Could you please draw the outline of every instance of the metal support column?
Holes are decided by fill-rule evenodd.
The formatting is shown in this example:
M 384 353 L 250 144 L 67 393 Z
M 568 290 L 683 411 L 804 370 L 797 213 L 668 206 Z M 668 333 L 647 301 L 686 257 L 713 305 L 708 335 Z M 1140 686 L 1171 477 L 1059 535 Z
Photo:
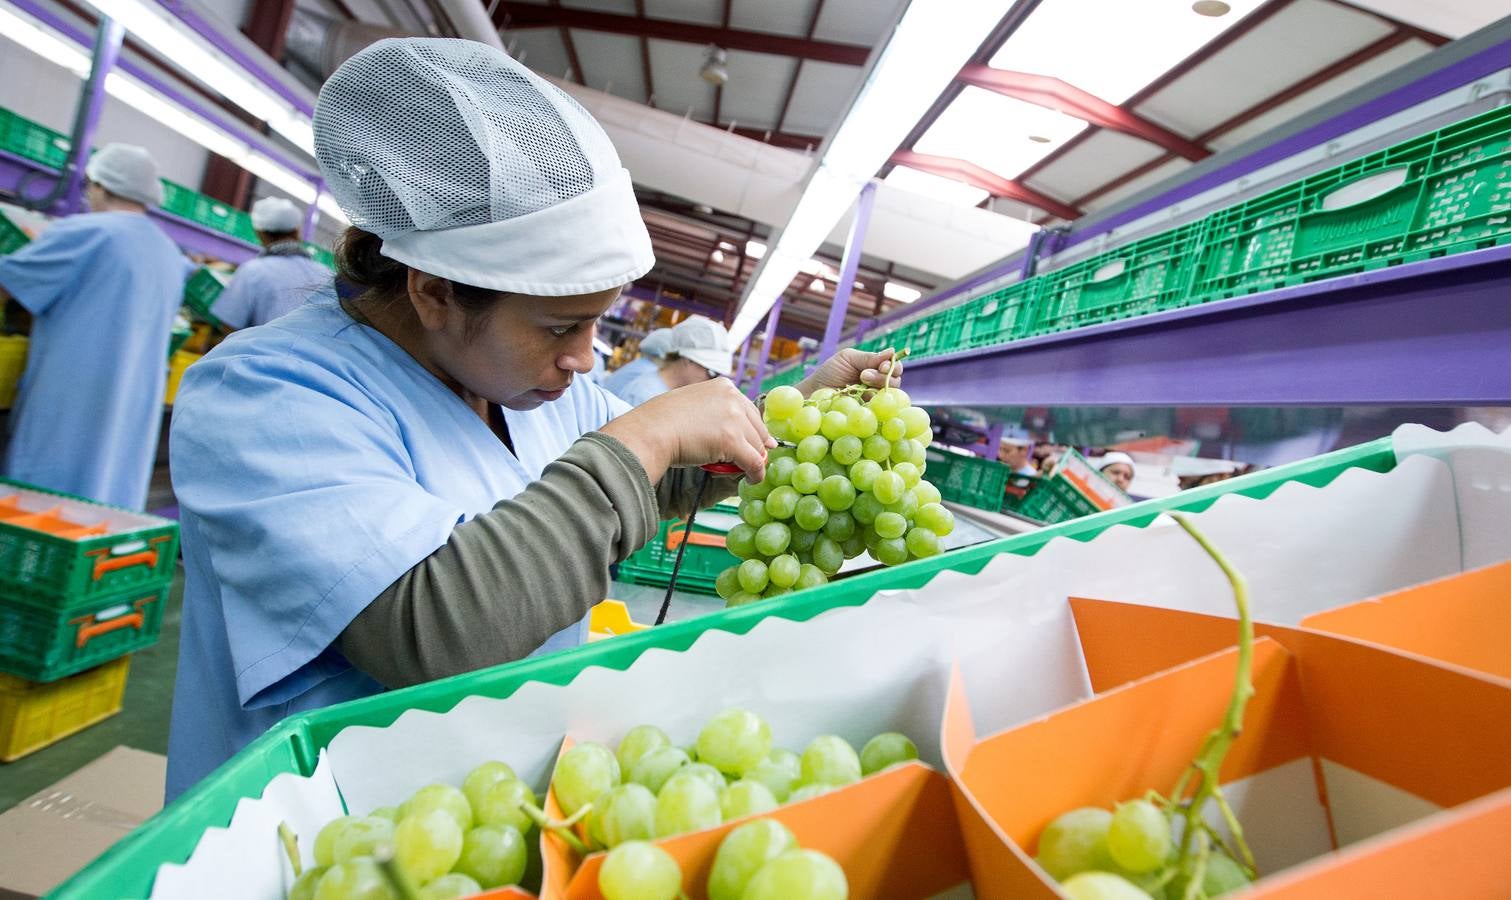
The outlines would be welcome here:
M 735 369 L 735 383 L 737 387 L 741 385 L 745 378 L 746 365 L 752 339 L 752 336 L 748 336 L 742 344 Z
M 858 196 L 855 213 L 848 236 L 832 306 L 819 352 L 819 360 L 825 360 L 833 356 L 836 351 L 839 337 L 843 329 L 873 205 L 876 187 L 876 181 L 868 181 Z
M 772 344 L 777 336 L 777 329 L 785 295 L 778 296 L 768 314 L 766 327 L 763 336 L 763 344 L 755 375 L 747 391 L 747 395 L 754 400 L 760 393 L 760 386 L 766 375 Z
M 106 100 L 105 83 L 118 58 L 124 35 L 124 28 L 113 19 L 102 17 L 95 33 L 90 72 L 80 94 L 70 137 L 70 154 L 61 179 L 47 195 L 23 204 L 31 208 L 67 216 L 84 209 L 85 170 L 93 145 L 93 140 Z
M 315 194 L 307 208 L 301 234 L 304 241 L 312 241 L 315 233 L 315 227 L 319 216 L 318 203 L 325 187 L 323 180 L 315 182 Z

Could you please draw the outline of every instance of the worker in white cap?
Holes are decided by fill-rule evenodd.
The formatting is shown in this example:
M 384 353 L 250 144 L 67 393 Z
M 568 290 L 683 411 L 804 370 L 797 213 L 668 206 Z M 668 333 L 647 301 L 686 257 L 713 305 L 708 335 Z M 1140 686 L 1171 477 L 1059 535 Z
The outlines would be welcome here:
M 648 372 L 654 371 L 669 347 L 672 329 L 668 328 L 659 328 L 651 331 L 639 343 L 637 357 L 607 375 L 601 382 L 605 389 L 617 395 L 635 379 Z
M 1111 451 L 1099 458 L 1097 462 L 1098 469 L 1107 479 L 1124 492 L 1128 492 L 1135 476 L 1135 462 L 1129 454 L 1119 451 Z
M 363 291 L 347 301 L 317 298 L 268 325 L 235 333 L 187 371 L 176 402 L 170 458 L 182 522 L 186 574 L 183 627 L 169 751 L 168 795 L 177 794 L 289 714 L 580 643 L 588 611 L 608 592 L 608 569 L 655 536 L 660 520 L 687 512 L 706 463 L 728 460 L 757 480 L 772 442 L 755 407 L 722 377 L 671 390 L 635 411 L 588 380 L 596 322 L 655 261 L 629 176 L 600 125 L 569 96 L 494 47 L 462 40 L 410 38 L 381 40 L 346 60 L 321 88 L 313 120 L 316 157 L 330 190 L 353 224 L 339 245 L 340 277 Z M 851 352 L 835 357 L 806 388 L 881 382 L 891 354 Z M 735 479 L 725 476 L 706 495 L 709 503 L 732 492 Z
M 632 406 L 639 406 L 664 393 L 721 376 L 728 377 L 732 371 L 729 335 L 723 325 L 705 317 L 695 315 L 677 324 L 673 329 L 666 353 L 655 369 L 642 374 L 619 392 L 619 397 Z
M 187 262 L 177 247 L 145 213 L 163 199 L 156 164 L 142 147 L 111 143 L 95 152 L 86 166 L 88 212 L 52 223 L 36 240 L 0 260 L 0 301 L 13 300 L 31 316 L 29 354 L 10 422 L 11 434 L 3 465 L 5 477 L 135 510 L 144 507 L 162 419 L 167 356 L 174 318 L 182 301 Z
M 334 277 L 332 271 L 313 259 L 299 236 L 304 214 L 290 200 L 267 196 L 253 204 L 251 211 L 252 224 L 263 247 L 261 254 L 241 265 L 214 303 L 213 313 L 224 326 L 231 330 L 264 324 L 290 311 L 330 285 Z

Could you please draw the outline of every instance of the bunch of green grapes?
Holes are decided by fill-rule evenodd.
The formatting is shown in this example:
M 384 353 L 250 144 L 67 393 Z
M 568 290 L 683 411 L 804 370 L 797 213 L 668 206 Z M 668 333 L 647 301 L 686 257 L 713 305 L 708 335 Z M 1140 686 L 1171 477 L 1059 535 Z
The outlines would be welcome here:
M 379 808 L 364 816 L 343 816 L 325 825 L 316 836 L 313 851 L 315 866 L 300 873 L 289 894 L 289 900 L 397 900 L 408 895 L 423 900 L 450 900 L 521 882 L 532 858 L 535 794 L 504 762 L 489 761 L 469 772 L 460 788 L 445 784 L 432 784 L 420 789 L 400 806 Z M 379 857 L 392 859 L 392 870 L 378 864 Z M 398 878 L 408 883 L 404 888 L 395 882 Z
M 941 538 L 953 532 L 954 515 L 942 505 L 940 491 L 923 478 L 932 433 L 929 415 L 898 388 L 889 387 L 873 392 L 859 386 L 843 390 L 821 389 L 805 400 L 796 388 L 781 385 L 765 397 L 764 419 L 772 436 L 785 444 L 770 452 L 765 477 L 759 484 L 742 481 L 739 487 L 741 523 L 727 533 L 727 548 L 743 562 L 720 573 L 715 586 L 730 607 L 823 584 L 848 560 L 866 553 L 887 566 L 941 553 Z
M 915 744 L 901 733 L 885 733 L 872 738 L 859 754 L 842 738 L 831 735 L 816 737 L 800 755 L 774 746 L 769 725 L 752 711 L 734 708 L 721 711 L 704 726 L 692 747 L 677 747 L 666 733 L 653 725 L 639 725 L 625 734 L 616 751 L 592 741 L 571 747 L 559 760 L 551 783 L 558 804 L 567 819 L 580 822 L 588 848 L 614 848 L 632 841 L 647 841 L 720 825 L 726 821 L 767 812 L 784 803 L 806 799 L 896 764 L 918 758 Z
M 801 848 L 790 830 L 773 819 L 756 819 L 730 831 L 720 843 L 707 881 L 708 900 L 847 900 L 849 885 L 842 869 L 829 855 Z M 674 900 L 682 895 L 682 871 L 668 852 L 646 841 L 629 841 L 612 849 L 599 872 L 599 887 L 606 900 Z

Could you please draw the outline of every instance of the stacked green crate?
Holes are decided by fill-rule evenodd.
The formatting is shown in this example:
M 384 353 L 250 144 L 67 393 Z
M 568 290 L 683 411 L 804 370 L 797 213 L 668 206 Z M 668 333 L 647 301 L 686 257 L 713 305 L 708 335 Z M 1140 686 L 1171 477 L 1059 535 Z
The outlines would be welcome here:
M 43 165 L 53 169 L 62 169 L 67 162 L 70 146 L 68 137 L 0 107 L 0 150 Z
M 183 299 L 183 304 L 199 319 L 217 327 L 223 327 L 221 322 L 213 313 L 213 306 L 229 280 L 229 276 L 221 271 L 207 267 L 201 267 L 186 281 Z
M 1030 334 L 1047 334 L 1184 306 L 1191 302 L 1190 288 L 1203 232 L 1201 222 L 1176 227 L 1157 235 L 1145 238 L 1038 277 L 1038 303 Z
M 325 266 L 333 271 L 337 269 L 334 254 L 329 250 L 313 243 L 305 242 L 304 246 L 310 254 L 311 258 Z
M 677 589 L 699 594 L 716 595 L 714 583 L 718 573 L 739 562 L 725 547 L 724 540 L 730 528 L 739 522 L 738 507 L 721 504 L 700 513 L 694 523 L 694 537 L 688 541 L 677 583 Z M 661 523 L 657 536 L 618 566 L 618 578 L 629 583 L 664 587 L 669 583 L 679 549 L 687 536 L 684 521 L 667 521 Z
M 30 238 L 24 230 L 0 210 L 0 255 L 5 255 L 15 251 L 29 242 Z
M 252 244 L 259 243 L 248 213 L 222 203 L 208 196 L 164 179 L 163 184 L 164 195 L 161 209 L 192 222 Z
M 997 513 L 1002 509 L 1004 494 L 1012 474 L 1007 466 L 993 459 L 955 453 L 932 447 L 927 452 L 926 471 L 925 476 L 939 491 L 944 500 Z

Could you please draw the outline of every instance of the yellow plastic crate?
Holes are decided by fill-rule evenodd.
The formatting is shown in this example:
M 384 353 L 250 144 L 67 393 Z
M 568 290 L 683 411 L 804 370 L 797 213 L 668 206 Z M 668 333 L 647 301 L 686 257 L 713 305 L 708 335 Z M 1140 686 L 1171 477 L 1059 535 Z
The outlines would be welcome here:
M 196 353 L 181 349 L 173 354 L 170 360 L 169 371 L 165 392 L 165 405 L 173 405 L 179 385 L 184 373 L 188 367 L 201 359 L 204 354 Z
M 13 406 L 17 395 L 20 380 L 26 365 L 29 344 L 27 336 L 17 335 L 0 335 L 0 409 L 8 409 Z
M 124 656 L 92 669 L 49 683 L 38 683 L 0 672 L 0 762 L 12 762 L 120 712 L 129 668 L 130 656 Z
M 622 601 L 608 599 L 597 604 L 590 610 L 589 625 L 589 641 L 593 642 L 624 634 L 645 630 L 649 626 L 632 621 L 627 607 Z

